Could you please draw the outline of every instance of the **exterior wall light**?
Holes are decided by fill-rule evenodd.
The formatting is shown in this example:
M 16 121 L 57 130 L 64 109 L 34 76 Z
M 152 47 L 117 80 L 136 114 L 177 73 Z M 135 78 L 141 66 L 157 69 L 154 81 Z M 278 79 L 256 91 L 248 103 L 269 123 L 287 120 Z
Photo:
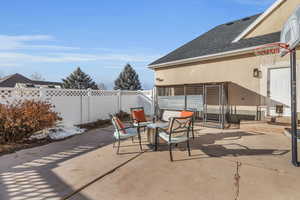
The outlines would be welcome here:
M 164 80 L 165 79 L 157 78 L 155 79 L 160 82 Z
M 253 69 L 253 77 L 258 78 L 262 77 L 261 76 L 261 72 L 258 68 L 254 68 L 256 69 Z

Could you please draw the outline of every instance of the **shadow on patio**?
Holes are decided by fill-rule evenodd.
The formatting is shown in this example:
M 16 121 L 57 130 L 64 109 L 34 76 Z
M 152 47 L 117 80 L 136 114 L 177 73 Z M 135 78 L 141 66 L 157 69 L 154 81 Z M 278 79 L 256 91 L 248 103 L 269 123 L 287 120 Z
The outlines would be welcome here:
M 137 149 L 138 145 L 137 140 L 132 144 L 130 140 L 122 144 L 124 155 L 116 155 L 114 151 L 107 145 L 112 143 L 111 129 L 101 129 L 101 134 L 82 135 L 65 141 L 49 144 L 52 146 L 38 147 L 39 148 L 47 148 L 49 149 L 32 156 L 28 154 L 33 154 L 37 150 L 26 150 L 25 159 L 23 159 L 21 151 L 17 163 L 11 164 L 2 164 L 6 160 L 1 160 L 0 177 L 0 199 L 22 200 L 59 199 L 74 192 L 84 184 L 89 184 L 98 177 L 138 153 Z M 238 156 L 278 156 L 286 154 L 290 150 L 281 149 L 255 148 L 246 145 L 242 142 L 250 137 L 259 137 L 265 135 L 262 133 L 256 133 L 244 131 L 221 132 L 215 129 L 210 132 L 202 132 L 202 130 L 197 130 L 195 141 L 191 139 L 191 148 L 193 152 L 191 157 L 180 158 L 176 156 L 176 150 L 186 151 L 186 144 L 180 144 L 178 148 L 174 148 L 175 161 L 180 161 L 215 157 Z M 90 200 L 85 194 L 80 192 L 76 194 L 76 199 L 86 200 Z M 160 145 L 158 151 L 168 151 L 167 145 Z M 102 136 L 107 137 L 104 143 Z M 150 154 L 155 152 L 145 151 Z M 8 157 L 13 158 L 13 153 Z M 102 151 L 95 151 L 100 148 Z
M 200 150 L 204 154 L 194 154 L 189 158 L 180 160 L 176 160 L 176 157 L 174 161 L 178 161 L 195 159 L 199 159 L 213 157 L 222 157 L 231 156 L 235 157 L 242 156 L 264 156 L 262 155 L 278 156 L 283 155 L 289 152 L 289 150 L 283 149 L 278 149 L 256 148 L 252 148 L 242 144 L 238 141 L 246 137 L 261 136 L 265 134 L 261 133 L 253 133 L 241 131 L 236 132 L 226 132 L 214 133 L 196 134 L 195 139 L 190 139 L 191 150 Z M 178 147 L 174 147 L 174 151 L 175 157 L 176 155 L 176 150 L 187 151 L 186 144 L 187 143 L 183 143 L 178 145 Z M 168 151 L 168 145 L 160 145 L 157 151 Z
M 59 199 L 75 191 L 74 185 L 71 185 L 64 179 L 69 178 L 57 173 L 57 169 L 63 166 L 66 166 L 67 175 L 79 173 L 85 169 L 80 169 L 79 159 L 83 159 L 82 164 L 83 167 L 87 165 L 83 160 L 91 157 L 88 153 L 95 154 L 94 151 L 112 143 L 111 131 L 103 130 L 101 136 L 94 134 L 89 134 L 77 136 L 63 141 L 57 142 L 31 149 L 28 149 L 1 157 L 0 167 L 0 199 L 21 200 Z M 76 167 L 72 168 L 71 164 L 64 165 L 67 162 L 74 162 L 75 159 Z M 84 196 L 80 196 L 80 199 L 85 200 L 90 200 Z M 103 137 L 107 137 L 104 141 Z M 86 155 L 83 157 L 79 156 Z
M 15 166 L 9 169 L 0 169 L 0 180 L 1 184 L 0 188 L 1 194 L 1 199 L 16 199 L 20 200 L 43 199 L 61 199 L 61 197 L 73 191 L 72 189 L 51 170 L 56 168 L 60 163 L 84 154 L 95 149 L 94 147 L 86 146 L 78 146 L 73 149 L 48 155 L 32 161 L 23 163 L 23 164 Z M 84 200 L 89 200 L 83 196 L 81 198 Z

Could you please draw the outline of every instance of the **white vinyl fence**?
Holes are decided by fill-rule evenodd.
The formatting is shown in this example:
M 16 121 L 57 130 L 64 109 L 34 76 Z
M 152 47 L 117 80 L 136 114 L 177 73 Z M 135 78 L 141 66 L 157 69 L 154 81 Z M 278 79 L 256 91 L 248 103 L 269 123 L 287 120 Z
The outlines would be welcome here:
M 119 112 L 121 110 L 129 113 L 130 108 L 144 106 L 146 114 L 153 114 L 152 91 L 118 91 L 96 90 L 83 90 L 63 89 L 31 88 L 33 89 L 25 88 L 18 89 L 16 88 L 0 88 L 0 103 L 12 102 L 18 100 L 32 99 L 45 101 L 49 102 L 55 106 L 54 110 L 59 113 L 65 123 L 72 124 L 79 124 L 91 122 L 101 119 L 108 119 L 110 114 Z

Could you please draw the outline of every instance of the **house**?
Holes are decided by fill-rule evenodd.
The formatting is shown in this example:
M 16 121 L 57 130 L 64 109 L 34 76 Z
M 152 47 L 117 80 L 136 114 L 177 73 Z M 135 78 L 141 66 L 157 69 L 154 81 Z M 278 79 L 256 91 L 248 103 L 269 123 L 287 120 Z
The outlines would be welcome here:
M 255 56 L 254 50 L 258 47 L 262 45 L 276 42 L 280 42 L 280 35 L 283 25 L 299 4 L 300 0 L 277 0 L 263 13 L 247 17 L 220 25 L 216 27 L 159 59 L 149 64 L 149 68 L 153 69 L 155 73 L 155 83 L 157 90 L 158 100 L 169 98 L 169 102 L 174 101 L 177 106 L 197 109 L 202 117 L 207 121 L 214 121 L 221 122 L 225 120 L 227 114 L 234 114 L 242 119 L 262 119 L 266 116 L 275 116 L 277 115 L 290 116 L 290 59 L 288 55 L 283 58 L 276 56 L 267 56 L 259 57 Z M 197 104 L 195 98 L 198 95 L 203 95 L 202 102 Z M 276 108 L 284 107 L 282 113 L 278 113 L 280 109 L 276 112 Z M 299 50 L 297 54 L 299 57 Z
M 40 81 L 32 80 L 20 74 L 16 73 L 16 74 L 11 75 L 0 78 L 0 87 L 8 87 L 27 88 L 39 88 L 43 87 L 54 88 L 61 88 L 62 84 L 58 82 Z

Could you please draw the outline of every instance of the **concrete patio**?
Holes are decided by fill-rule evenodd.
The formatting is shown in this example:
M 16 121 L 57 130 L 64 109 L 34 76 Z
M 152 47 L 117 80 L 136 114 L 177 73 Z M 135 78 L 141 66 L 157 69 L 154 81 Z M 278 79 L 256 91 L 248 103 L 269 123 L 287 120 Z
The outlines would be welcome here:
M 112 127 L 99 129 L 62 141 L 35 148 L 24 150 L 0 157 L 0 199 L 22 200 L 41 199 L 75 199 L 86 200 L 107 199 L 111 200 L 126 199 L 134 200 L 147 199 L 201 199 L 205 200 L 222 199 L 233 199 L 237 197 L 244 200 L 253 199 L 279 199 L 300 199 L 300 170 L 290 165 L 290 139 L 283 134 L 283 126 L 269 125 L 258 121 L 257 123 L 243 123 L 241 129 L 223 130 L 197 127 L 197 137 L 192 143 L 192 156 L 188 157 L 184 143 L 174 150 L 174 162 L 169 162 L 169 154 L 166 146 L 160 146 L 159 151 L 153 152 L 147 145 L 144 137 L 144 153 L 139 153 L 138 142 L 132 144 L 131 140 L 122 143 L 121 155 L 116 155 L 112 145 Z M 240 179 L 234 177 L 239 175 Z M 237 170 L 238 162 L 240 165 Z

